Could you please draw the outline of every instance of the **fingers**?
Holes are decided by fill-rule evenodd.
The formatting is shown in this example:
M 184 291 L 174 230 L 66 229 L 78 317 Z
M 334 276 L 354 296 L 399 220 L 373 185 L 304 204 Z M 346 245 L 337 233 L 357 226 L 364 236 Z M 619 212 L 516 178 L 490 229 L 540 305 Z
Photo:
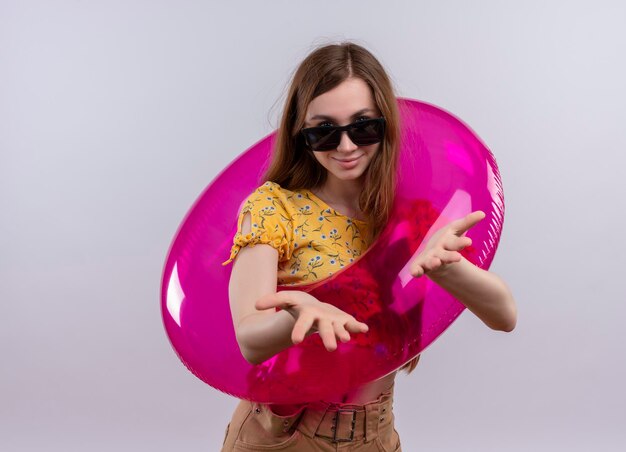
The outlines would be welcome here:
M 426 272 L 428 272 L 436 269 L 442 265 L 443 264 L 440 258 L 436 256 L 433 256 L 426 260 L 425 264 L 422 266 L 424 267 Z
M 463 256 L 458 252 L 472 244 L 472 239 L 464 235 L 469 229 L 486 217 L 485 213 L 481 211 L 475 211 L 463 218 L 452 222 L 447 226 L 439 230 L 430 240 L 425 250 L 411 263 L 410 272 L 412 276 L 418 278 L 429 272 L 437 269 L 444 265 L 460 262 Z
M 308 295 L 291 291 L 283 291 L 278 294 L 272 294 L 261 297 L 256 303 L 256 307 L 259 309 L 279 306 L 287 310 L 293 310 L 292 314 L 296 320 L 291 332 L 291 339 L 294 344 L 301 343 L 312 332 L 317 331 L 327 351 L 333 351 L 337 349 L 337 341 L 348 342 L 351 338 L 350 333 L 363 333 L 368 331 L 367 325 L 358 321 L 352 316 L 330 304 L 324 303 Z
M 329 320 L 325 319 L 319 319 L 317 323 L 318 323 L 318 331 L 321 339 L 324 344 L 325 348 L 329 351 L 333 351 L 337 349 L 337 344 L 335 335 L 335 331 L 332 324 Z
M 334 331 L 335 335 L 341 342 L 345 343 L 349 341 L 350 339 L 350 335 L 349 333 L 346 329 L 343 324 L 333 322 Z
M 474 211 L 463 218 L 455 221 L 450 224 L 454 230 L 456 235 L 460 236 L 466 232 L 472 227 L 485 218 L 486 214 L 482 211 Z
M 410 269 L 410 273 L 413 277 L 418 278 L 424 275 L 425 271 L 424 267 L 417 263 L 418 262 L 413 262 Z
M 357 320 L 352 317 L 345 323 L 345 327 L 349 332 L 356 333 L 366 333 L 369 329 L 369 328 L 365 323 L 357 321 Z
M 456 235 L 452 235 L 446 239 L 443 245 L 444 250 L 451 251 L 460 251 L 465 248 L 472 244 L 472 238 L 464 236 L 462 237 L 457 237 Z
M 301 343 L 304 339 L 309 331 L 312 327 L 315 319 L 312 315 L 300 315 L 294 326 L 292 330 L 292 342 L 295 344 Z
M 316 325 L 317 331 L 325 347 L 329 351 L 333 351 L 337 349 L 337 339 L 343 343 L 349 342 L 351 338 L 350 333 L 364 333 L 368 331 L 368 326 L 364 323 L 358 321 L 352 317 L 344 323 L 340 321 L 332 321 L 327 318 L 316 318 L 311 315 L 301 315 L 296 322 L 292 331 L 292 342 L 295 344 L 301 343 L 304 339 L 309 331 Z
M 435 269 L 442 265 L 441 259 L 436 256 L 425 256 L 412 263 L 411 273 L 413 277 L 421 277 L 426 273 Z
M 455 251 L 439 250 L 436 255 L 425 256 L 420 259 L 413 262 L 410 272 L 412 276 L 417 278 L 422 276 L 427 273 L 437 269 L 444 265 L 459 262 L 462 260 L 462 256 L 459 252 Z
M 329 351 L 334 351 L 337 347 L 337 339 L 344 343 L 348 342 L 351 339 L 349 331 L 356 333 L 364 333 L 368 331 L 368 326 L 365 324 L 351 317 L 345 324 L 338 322 L 334 322 L 324 319 L 318 321 L 318 331 L 326 349 Z
M 442 263 L 439 265 L 458 262 L 462 259 L 462 255 L 456 251 L 442 251 L 439 256 L 439 261 Z

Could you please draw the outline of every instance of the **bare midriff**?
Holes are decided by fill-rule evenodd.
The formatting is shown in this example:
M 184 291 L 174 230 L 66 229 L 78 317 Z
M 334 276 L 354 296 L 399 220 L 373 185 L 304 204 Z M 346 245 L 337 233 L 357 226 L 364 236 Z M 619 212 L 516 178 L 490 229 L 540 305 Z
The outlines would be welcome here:
M 325 401 L 340 404 L 363 405 L 376 400 L 384 392 L 388 391 L 394 383 L 396 372 L 393 373 L 374 381 L 365 384 L 338 397 L 326 399 Z
M 370 402 L 376 401 L 382 393 L 390 390 L 393 385 L 397 371 L 374 381 L 365 384 L 339 396 L 327 398 L 324 401 L 329 403 L 347 405 L 364 405 Z M 276 414 L 280 416 L 288 416 L 293 415 L 301 410 L 305 406 L 301 405 L 284 405 L 271 405 L 271 410 Z

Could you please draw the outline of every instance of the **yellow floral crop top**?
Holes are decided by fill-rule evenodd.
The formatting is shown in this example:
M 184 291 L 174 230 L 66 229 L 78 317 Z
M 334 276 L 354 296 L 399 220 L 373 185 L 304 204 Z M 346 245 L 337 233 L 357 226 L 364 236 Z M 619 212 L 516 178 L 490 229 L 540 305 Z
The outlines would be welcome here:
M 241 247 L 267 243 L 279 252 L 278 276 L 277 284 L 286 286 L 306 284 L 329 276 L 355 260 L 367 249 L 367 223 L 359 220 L 353 219 L 339 213 L 307 189 L 290 190 L 284 189 L 274 182 L 267 182 L 258 188 L 245 200 L 238 219 L 238 229 L 234 237 L 230 257 L 222 266 L 234 261 Z M 251 216 L 251 231 L 247 234 L 242 234 L 242 220 L 248 212 Z

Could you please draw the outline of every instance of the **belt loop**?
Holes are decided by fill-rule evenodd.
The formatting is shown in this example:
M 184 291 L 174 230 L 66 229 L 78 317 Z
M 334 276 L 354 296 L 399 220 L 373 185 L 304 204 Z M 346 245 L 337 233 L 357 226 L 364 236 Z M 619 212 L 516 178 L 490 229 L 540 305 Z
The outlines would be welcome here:
M 379 408 L 380 404 L 376 403 L 365 405 L 365 443 L 375 440 L 374 439 L 378 436 L 379 416 Z
M 296 429 L 303 433 L 306 436 L 310 438 L 314 438 L 319 426 L 329 407 L 329 404 L 310 404 L 305 408 L 299 423 Z

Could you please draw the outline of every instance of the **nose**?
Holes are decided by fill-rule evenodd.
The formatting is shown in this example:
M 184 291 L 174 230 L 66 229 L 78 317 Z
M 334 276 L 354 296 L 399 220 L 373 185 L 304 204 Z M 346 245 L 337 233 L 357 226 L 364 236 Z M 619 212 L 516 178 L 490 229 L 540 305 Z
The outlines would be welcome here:
M 347 131 L 342 131 L 341 134 L 340 142 L 337 148 L 337 151 L 342 152 L 351 152 L 357 149 L 358 147 L 359 146 L 355 145 L 349 137 Z

